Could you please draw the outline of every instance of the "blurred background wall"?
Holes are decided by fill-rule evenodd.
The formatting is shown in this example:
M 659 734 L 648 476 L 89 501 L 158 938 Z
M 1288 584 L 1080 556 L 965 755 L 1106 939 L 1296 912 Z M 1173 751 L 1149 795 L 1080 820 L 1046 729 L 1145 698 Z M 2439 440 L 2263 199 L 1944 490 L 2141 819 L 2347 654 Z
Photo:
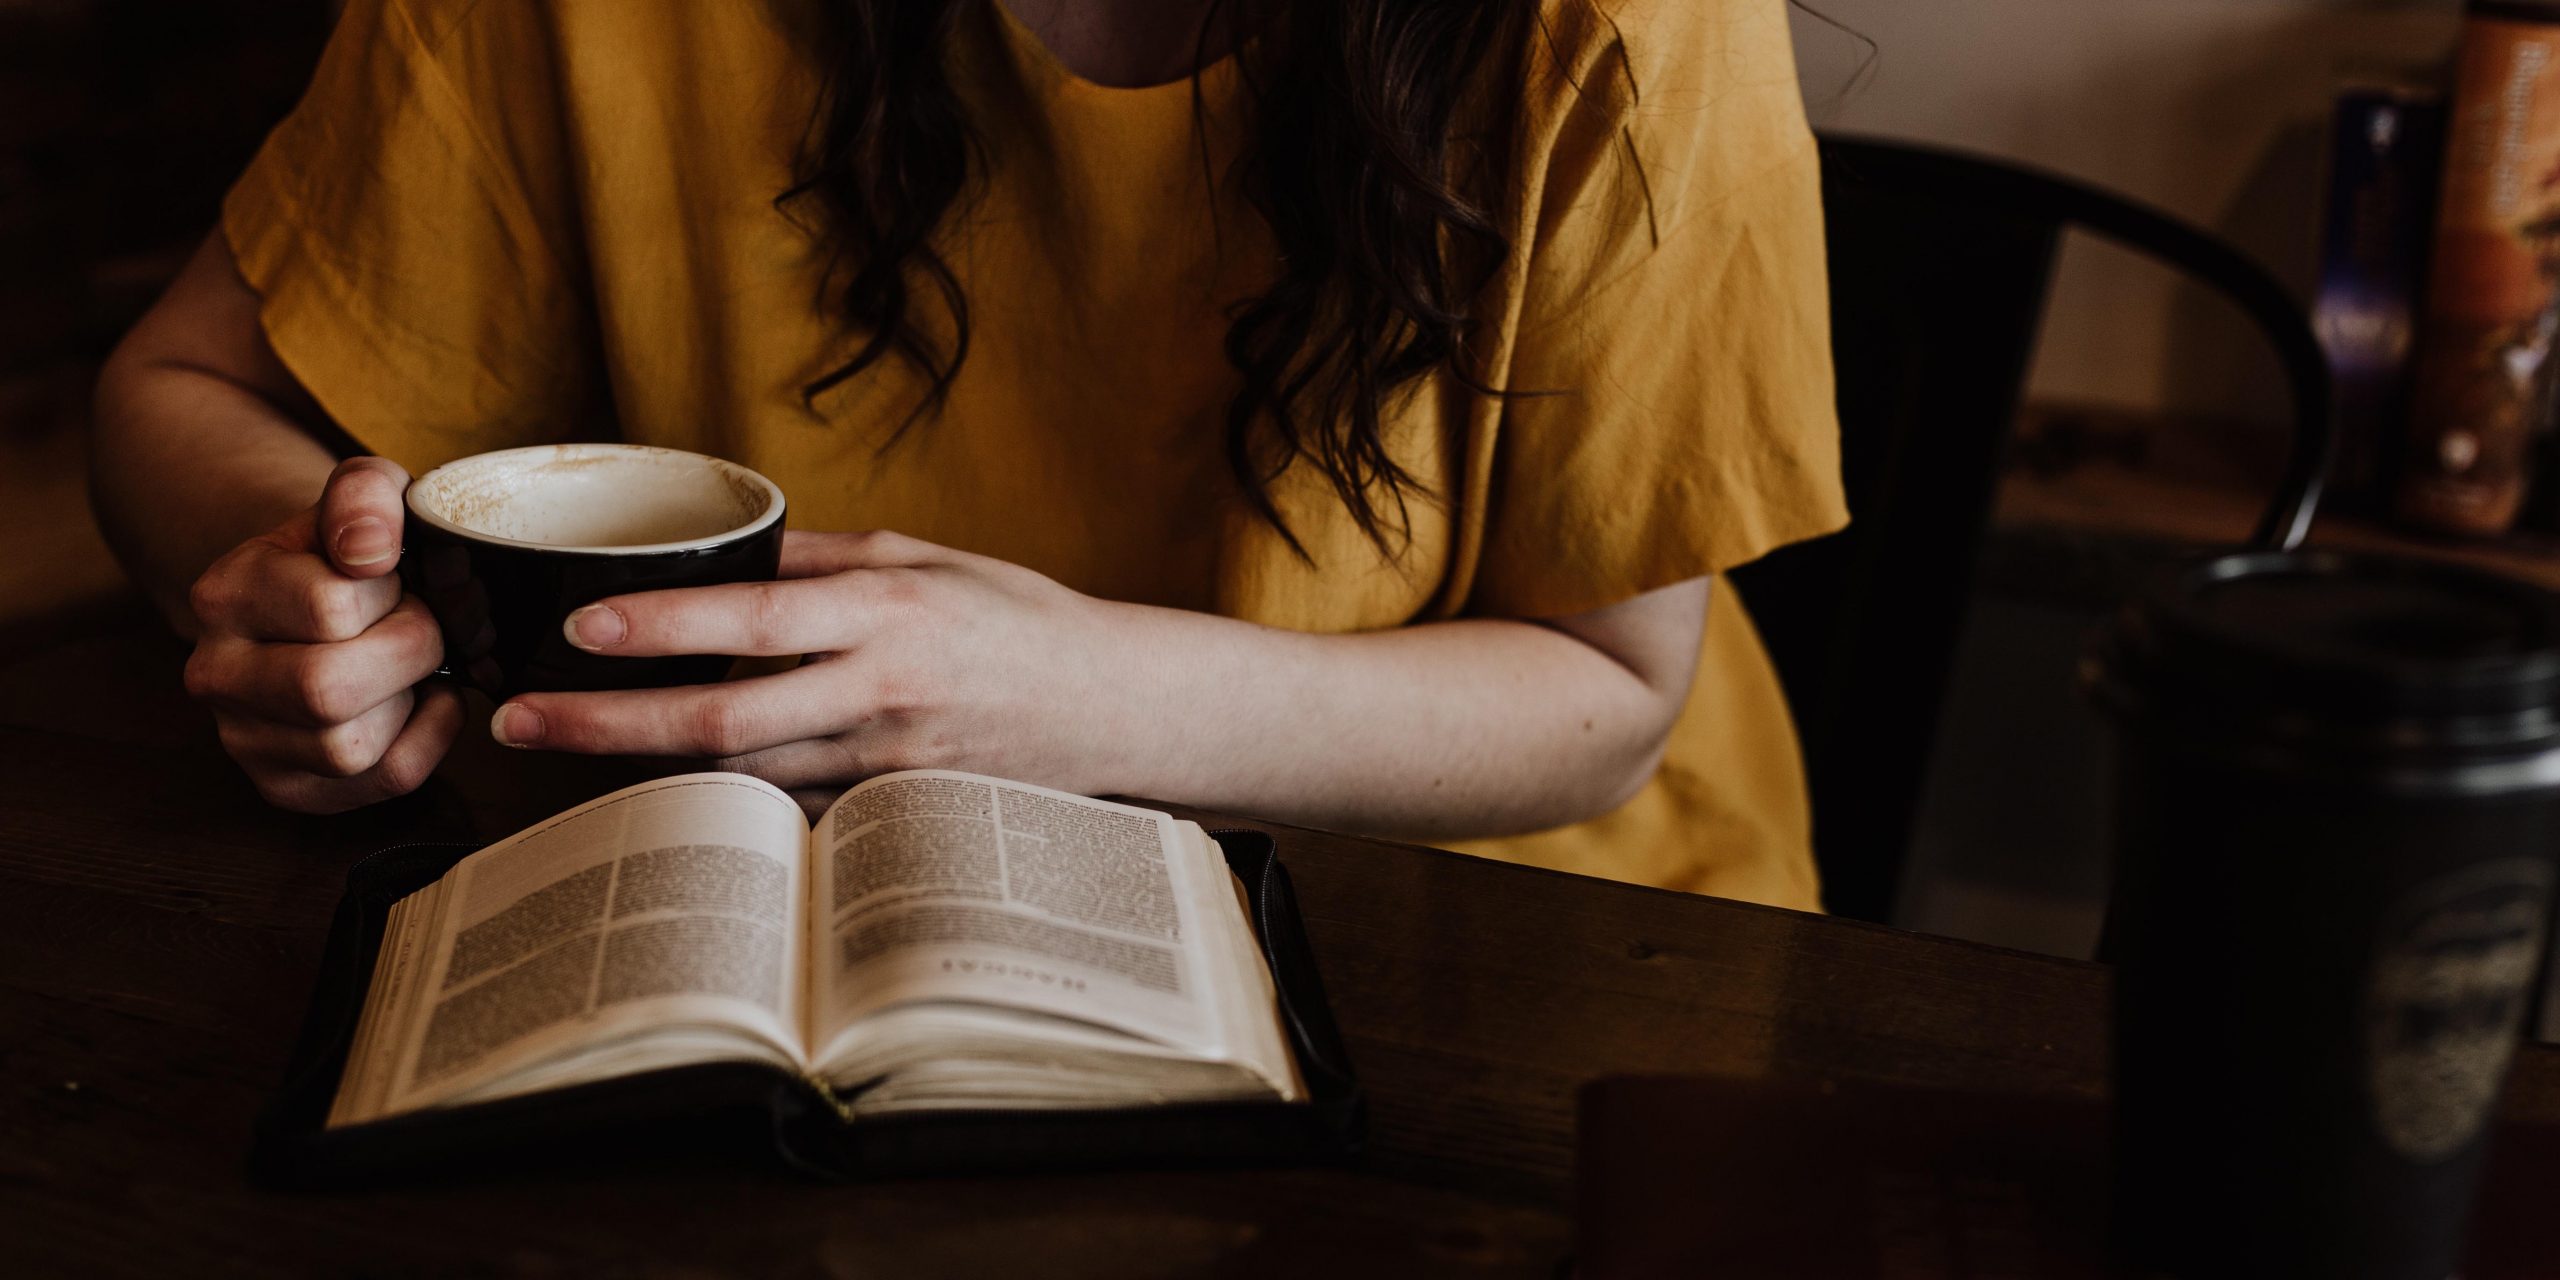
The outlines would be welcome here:
M 2458 37 L 2461 0 L 1805 0 L 1828 19 L 1794 15 L 1800 71 L 1815 127 L 1970 150 L 2049 169 L 2160 207 L 2235 243 L 2307 299 L 2317 256 L 2327 122 L 2337 90 L 2349 79 L 2440 74 Z M 2077 660 L 2101 604 L 2020 595 L 1975 582 L 1897 917 L 1907 927 L 2041 951 L 2089 955 L 2106 894 L 2103 740 L 2075 688 Z M 2211 453 L 2246 487 L 2269 482 L 2290 412 L 2276 364 L 2254 331 L 2219 299 L 2138 258 L 2092 240 L 2067 239 L 2030 381 L 2028 419 L 2111 418 L 2143 430 L 2165 429 Z M 1948 566 L 1948 590 L 1968 590 L 1967 566 Z
M 33 642 L 125 600 L 120 578 L 88 518 L 80 454 L 96 364 L 210 228 L 221 194 L 273 122 L 297 99 L 330 19 L 326 0 L 0 0 L 0 648 Z
M 1815 126 L 1972 149 L 2048 168 L 2154 204 L 2229 238 L 2307 296 L 2314 266 L 2325 120 L 2342 77 L 2445 65 L 2457 35 L 2461 0 L 1806 0 L 1837 27 L 1800 12 L 1794 17 L 1801 76 Z M 2031 388 L 2031 398 L 2151 412 L 2166 411 L 2274 423 L 2287 413 L 2276 366 L 2251 330 L 2217 301 L 2112 247 L 2078 240 L 2066 247 Z

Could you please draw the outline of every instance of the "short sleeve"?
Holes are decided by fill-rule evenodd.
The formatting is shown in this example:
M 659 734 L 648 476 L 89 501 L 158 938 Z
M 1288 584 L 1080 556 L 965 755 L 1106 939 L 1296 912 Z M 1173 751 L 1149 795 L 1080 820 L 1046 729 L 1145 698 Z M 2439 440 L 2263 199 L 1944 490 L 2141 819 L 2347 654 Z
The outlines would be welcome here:
M 1578 71 L 1549 131 L 1531 243 L 1490 475 L 1483 548 L 1467 611 L 1494 616 L 1561 616 L 1601 607 L 1662 586 L 1723 571 L 1843 524 L 1818 158 L 1798 94 L 1782 0 L 1660 0 L 1602 23 L 1608 46 Z
M 358 442 L 415 470 L 478 451 L 585 436 L 596 404 L 593 349 L 557 82 L 542 29 L 544 6 L 511 0 L 351 0 L 302 102 L 272 134 L 225 200 L 222 229 L 245 278 L 261 297 L 261 321 L 276 352 L 326 411 Z

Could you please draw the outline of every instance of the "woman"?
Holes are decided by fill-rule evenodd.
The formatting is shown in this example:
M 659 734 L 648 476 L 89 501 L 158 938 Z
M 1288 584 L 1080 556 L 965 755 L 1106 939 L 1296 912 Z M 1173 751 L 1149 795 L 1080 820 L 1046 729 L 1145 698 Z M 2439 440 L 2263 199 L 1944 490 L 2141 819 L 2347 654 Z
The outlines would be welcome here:
M 494 711 L 490 732 L 524 749 L 711 758 L 793 788 L 833 788 L 890 768 L 939 766 L 1449 843 L 1529 863 L 1805 908 L 1817 905 L 1795 746 L 1764 657 L 1719 571 L 1840 523 L 1816 174 L 1779 0 L 788 0 L 730 5 L 354 0 L 308 95 L 229 194 L 221 226 L 103 375 L 95 480 L 102 514 L 131 567 L 197 642 L 187 679 L 264 795 L 295 810 L 340 811 L 416 787 L 463 729 L 455 695 L 417 682 L 438 660 L 433 625 L 393 576 L 406 476 L 447 459 L 502 447 L 606 436 L 730 456 L 778 480 L 800 531 L 791 536 L 781 585 L 624 596 L 572 619 L 572 639 L 598 652 L 809 656 L 795 668 L 699 689 L 521 696 Z

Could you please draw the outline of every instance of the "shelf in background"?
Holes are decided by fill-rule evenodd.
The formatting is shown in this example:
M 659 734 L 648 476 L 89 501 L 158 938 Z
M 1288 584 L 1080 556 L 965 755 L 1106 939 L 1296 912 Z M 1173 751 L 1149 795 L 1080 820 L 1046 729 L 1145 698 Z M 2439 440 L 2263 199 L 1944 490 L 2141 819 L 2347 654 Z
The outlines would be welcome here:
M 1996 497 L 1991 528 L 1992 553 L 2014 555 L 2020 544 L 2061 539 L 2082 544 L 2122 540 L 2163 551 L 2200 550 L 2244 541 L 2272 491 L 2280 443 L 2264 425 L 2069 407 L 2037 406 L 2026 410 Z M 2521 533 L 2493 542 L 2456 541 L 2412 534 L 2360 517 L 2323 515 L 2309 538 L 2314 546 L 2402 554 L 2463 564 L 2560 590 L 2560 539 Z

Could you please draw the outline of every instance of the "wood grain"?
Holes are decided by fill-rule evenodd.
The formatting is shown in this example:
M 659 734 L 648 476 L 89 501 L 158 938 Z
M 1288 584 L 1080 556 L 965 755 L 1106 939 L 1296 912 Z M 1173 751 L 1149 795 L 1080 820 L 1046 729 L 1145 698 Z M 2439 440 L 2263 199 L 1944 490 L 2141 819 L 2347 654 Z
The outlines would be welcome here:
M 611 769 L 471 747 L 427 794 L 373 813 L 323 821 L 268 811 L 230 769 L 176 689 L 174 644 L 129 626 L 0 667 L 0 1269 L 14 1274 L 167 1275 L 174 1258 L 191 1274 L 1068 1275 L 1548 1276 L 1568 1250 L 1573 1091 L 1604 1073 L 1667 1071 L 1847 1076 L 2044 1095 L 2095 1097 L 2103 1088 L 2103 970 L 1856 924 L 1543 872 L 1405 846 L 1277 827 L 1350 1048 L 1373 1099 L 1372 1148 L 1355 1168 L 809 1185 L 757 1167 L 638 1162 L 543 1173 L 494 1168 L 471 1182 L 363 1194 L 283 1195 L 249 1187 L 242 1173 L 250 1123 L 283 1068 L 340 880 L 353 857 L 401 832 L 500 834 L 614 782 Z M 2538 1051 L 2519 1068 L 2511 1112 L 2560 1117 L 2560 1068 Z

